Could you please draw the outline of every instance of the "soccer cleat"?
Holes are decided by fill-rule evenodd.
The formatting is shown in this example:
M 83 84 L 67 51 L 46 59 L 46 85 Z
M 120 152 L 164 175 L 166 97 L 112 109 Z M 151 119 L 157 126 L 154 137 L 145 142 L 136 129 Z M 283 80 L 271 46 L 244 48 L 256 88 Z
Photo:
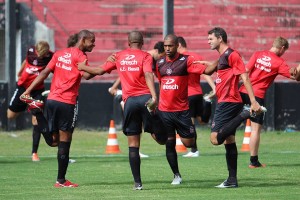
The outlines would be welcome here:
M 256 162 L 250 162 L 249 167 L 250 168 L 261 168 L 259 167 L 263 168 L 266 167 L 266 164 L 262 164 L 258 161 Z
M 204 95 L 203 98 L 204 100 L 211 103 L 212 101 L 212 99 L 215 95 L 213 91 L 212 91 L 209 93 Z
M 140 158 L 148 158 L 150 156 L 145 154 L 140 153 L 139 154 Z
M 58 188 L 65 187 L 69 187 L 69 188 L 73 187 L 77 187 L 80 185 L 71 182 L 68 180 L 67 180 L 62 184 L 57 181 L 56 182 L 54 185 L 54 187 Z
M 69 163 L 75 163 L 76 161 L 77 160 L 71 159 L 69 159 Z
M 250 115 L 250 109 L 251 109 L 249 105 L 247 103 L 245 106 L 244 104 L 243 110 L 240 115 L 241 115 L 246 118 L 252 117 L 255 118 L 256 116 L 261 114 L 267 112 L 267 110 L 264 106 L 260 106 L 261 110 L 261 113 L 257 114 L 253 111 Z
M 173 185 L 177 185 L 181 184 L 182 180 L 181 176 L 178 174 L 174 174 L 174 178 L 171 184 Z
M 199 151 L 195 151 L 197 152 L 189 152 L 186 154 L 182 156 L 184 157 L 199 157 Z
M 153 99 L 151 97 L 145 104 L 145 105 L 147 108 L 147 109 L 152 116 L 155 112 L 156 106 L 157 106 L 155 102 L 156 101 L 151 100 Z
M 33 162 L 37 162 L 40 161 L 40 160 L 37 153 L 33 153 L 32 156 L 32 160 Z
M 40 100 L 36 100 L 31 97 L 27 95 L 22 95 L 21 97 L 20 95 L 20 100 L 27 104 L 28 104 L 28 111 L 34 110 L 35 109 L 42 110 L 44 106 L 44 102 Z
M 50 91 L 51 90 L 46 90 L 40 94 L 43 96 L 46 97 L 49 95 Z
M 134 190 L 142 190 L 143 188 L 142 183 L 135 183 L 133 189 Z
M 227 181 L 229 180 L 227 179 L 219 185 L 215 186 L 217 188 L 237 188 L 238 186 L 237 180 L 233 181 L 229 182 L 231 181 Z

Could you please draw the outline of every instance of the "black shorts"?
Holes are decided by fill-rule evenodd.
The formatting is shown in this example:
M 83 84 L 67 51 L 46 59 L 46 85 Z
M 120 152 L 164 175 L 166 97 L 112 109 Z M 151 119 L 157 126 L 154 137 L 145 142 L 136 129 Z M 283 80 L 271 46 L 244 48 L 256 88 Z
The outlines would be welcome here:
M 212 122 L 211 131 L 214 132 L 219 132 L 220 129 L 226 124 L 239 114 L 242 111 L 243 107 L 243 103 L 237 103 L 225 102 L 221 102 L 216 105 L 216 107 L 213 121 Z
M 153 127 L 152 129 L 153 124 L 151 115 L 150 114 L 145 105 L 146 102 L 151 98 L 151 94 L 147 94 L 145 95 L 130 97 L 126 100 L 124 107 L 123 133 L 128 136 L 137 135 L 138 135 L 142 133 L 142 126 L 144 130 L 144 132 L 153 133 Z
M 194 118 L 199 117 L 197 116 L 202 116 L 203 112 L 203 95 L 201 94 L 197 95 L 189 96 L 188 98 L 189 102 L 189 106 L 190 116 Z
M 16 85 L 16 89 L 10 101 L 9 105 L 9 109 L 14 112 L 22 112 L 26 110 L 27 106 L 28 105 L 20 100 L 20 96 L 25 92 L 26 88 Z M 33 90 L 31 93 L 31 97 L 32 97 L 37 100 L 45 100 L 43 96 L 41 95 L 44 90 L 45 89 L 40 89 L 38 90 Z
M 65 131 L 71 133 L 73 133 L 77 120 L 78 110 L 78 102 L 74 105 L 48 99 L 46 104 L 47 118 L 48 119 L 49 131 L 52 133 L 58 133 L 59 131 L 60 130 Z
M 257 123 L 261 125 L 263 125 L 264 117 L 265 117 L 265 113 L 263 113 L 259 115 L 254 118 L 255 117 L 251 117 L 250 120 L 253 122 Z M 242 98 L 244 104 L 248 104 L 251 105 L 250 99 L 248 95 L 248 94 L 240 92 L 240 94 Z M 262 106 L 264 106 L 264 99 L 257 97 L 255 97 L 256 101 Z
M 178 134 L 183 138 L 194 138 L 196 134 L 195 127 L 192 122 L 189 110 L 184 110 L 186 111 L 171 112 L 159 111 L 160 116 L 163 122 L 165 127 L 168 134 L 168 136 L 174 137 L 177 131 Z

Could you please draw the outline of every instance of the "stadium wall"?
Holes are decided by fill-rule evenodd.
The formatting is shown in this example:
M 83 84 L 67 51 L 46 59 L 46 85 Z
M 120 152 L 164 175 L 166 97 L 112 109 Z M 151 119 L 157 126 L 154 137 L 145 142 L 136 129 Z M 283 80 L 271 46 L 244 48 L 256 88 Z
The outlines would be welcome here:
M 117 128 L 121 128 L 122 120 L 122 112 L 118 103 L 107 91 L 112 84 L 111 82 L 102 83 L 98 82 L 85 82 L 81 84 L 79 99 L 79 111 L 77 127 L 84 129 L 105 129 L 109 128 L 109 121 L 114 118 Z M 289 131 L 300 130 L 300 118 L 299 114 L 300 106 L 299 101 L 295 95 L 300 93 L 300 84 L 288 82 L 275 82 L 268 91 L 266 96 L 265 103 L 268 110 L 265 119 L 264 130 L 282 130 Z M 6 99 L 7 93 L 7 83 L 3 82 L 0 82 L 0 125 L 1 129 L 6 130 L 7 119 L 6 118 L 6 112 L 9 99 Z M 16 129 L 31 128 L 31 117 L 29 113 L 26 112 L 21 114 L 16 122 Z M 202 83 L 204 92 L 209 92 L 209 85 L 205 82 Z M 45 84 L 48 90 L 50 83 Z M 214 103 L 213 108 L 214 110 Z

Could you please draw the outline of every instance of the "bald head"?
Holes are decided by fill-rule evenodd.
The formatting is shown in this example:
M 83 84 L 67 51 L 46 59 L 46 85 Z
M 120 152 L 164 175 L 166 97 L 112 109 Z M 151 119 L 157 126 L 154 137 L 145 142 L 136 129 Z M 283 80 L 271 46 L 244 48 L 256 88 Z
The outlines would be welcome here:
M 171 41 L 176 45 L 178 45 L 178 37 L 177 36 L 173 34 L 168 34 L 170 35 L 165 36 L 164 40 L 166 41 L 167 40 Z
M 129 33 L 128 37 L 128 41 L 129 45 L 133 44 L 134 43 L 141 44 L 142 46 L 143 42 L 143 35 L 138 31 L 133 31 Z

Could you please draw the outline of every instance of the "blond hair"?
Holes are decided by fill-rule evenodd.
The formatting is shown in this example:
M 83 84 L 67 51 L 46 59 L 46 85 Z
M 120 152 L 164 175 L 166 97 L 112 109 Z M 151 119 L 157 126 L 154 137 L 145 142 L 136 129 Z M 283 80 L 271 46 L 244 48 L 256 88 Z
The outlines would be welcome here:
M 43 57 L 49 53 L 49 49 L 50 49 L 48 42 L 44 41 L 39 41 L 35 46 L 38 56 L 39 57 Z
M 289 41 L 288 43 L 287 39 L 284 38 L 280 36 L 278 37 L 276 37 L 273 43 L 273 47 L 278 48 L 276 49 L 281 49 L 283 46 L 286 51 L 289 47 Z

